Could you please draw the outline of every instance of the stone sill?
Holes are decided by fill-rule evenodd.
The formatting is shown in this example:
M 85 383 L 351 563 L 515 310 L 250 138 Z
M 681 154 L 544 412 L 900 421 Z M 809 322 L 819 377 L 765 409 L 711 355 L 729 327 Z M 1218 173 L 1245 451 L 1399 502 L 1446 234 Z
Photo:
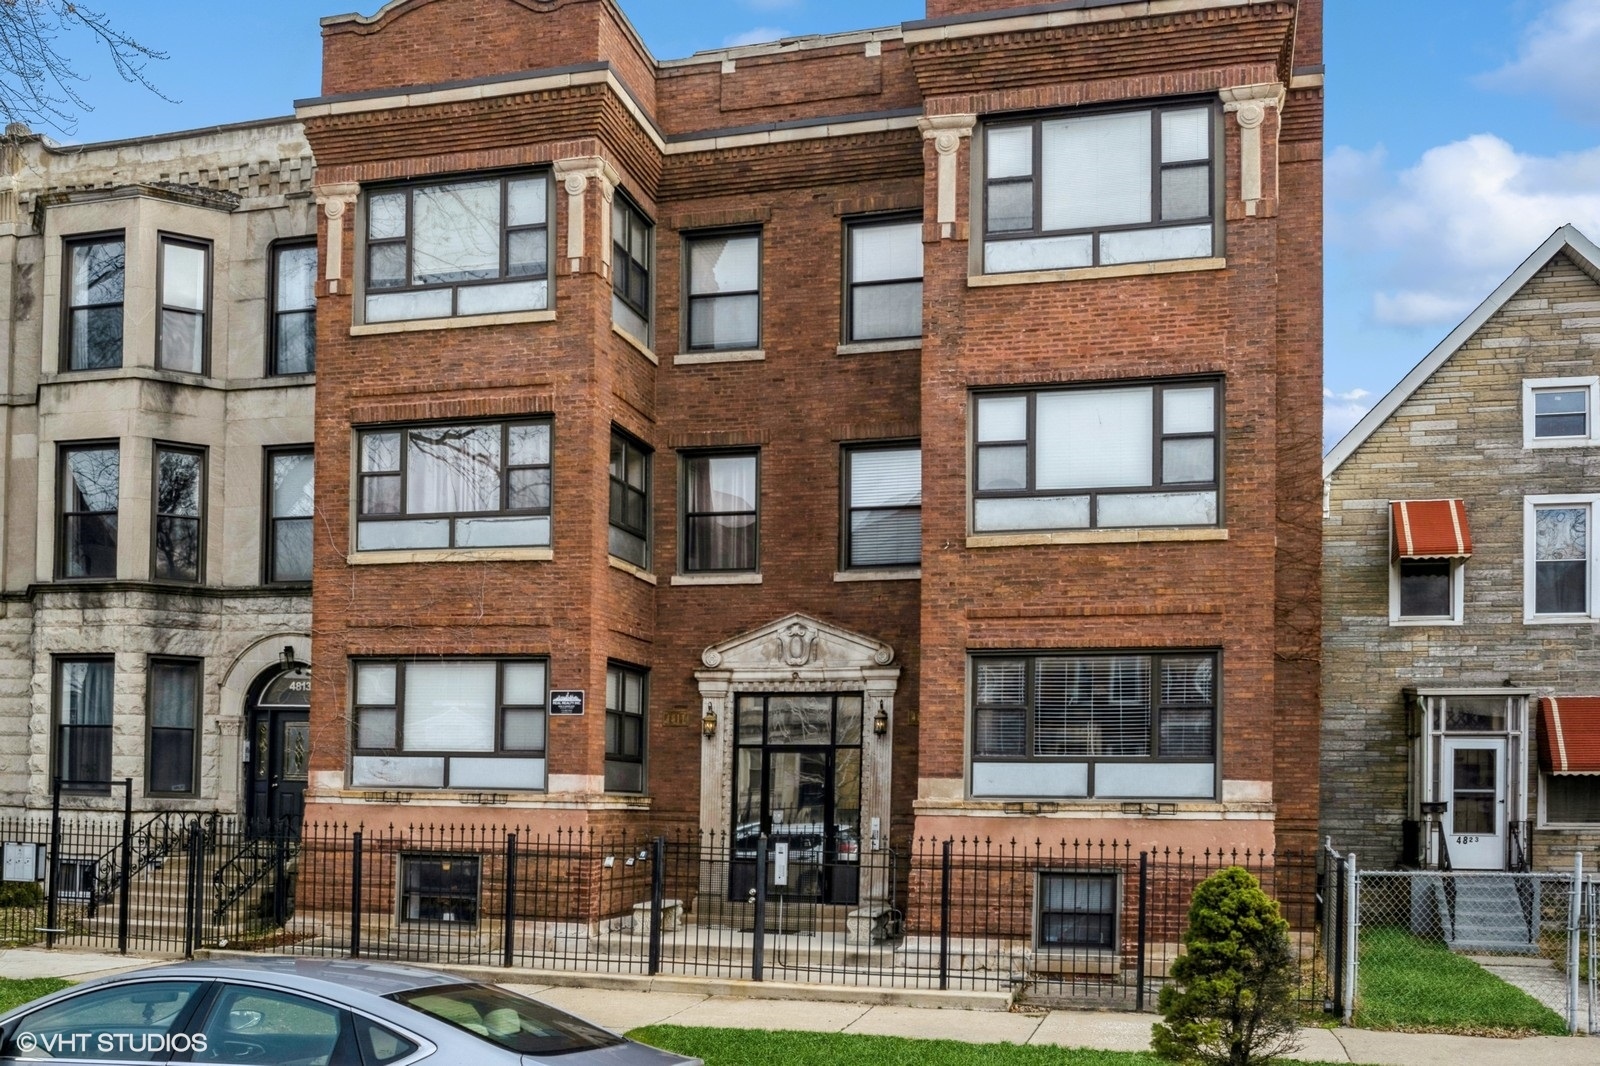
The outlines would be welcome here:
M 849 343 L 837 345 L 836 355 L 841 356 L 920 350 L 923 346 L 922 338 L 912 338 L 886 341 Z
M 965 547 L 974 549 L 1042 545 L 1075 544 L 1191 542 L 1228 541 L 1230 532 L 1225 528 L 1174 527 L 1170 528 L 1147 528 L 1101 529 L 968 534 Z
M 764 361 L 766 357 L 764 349 L 741 350 L 693 352 L 680 353 L 673 358 L 674 365 L 703 365 L 727 363 Z
M 1524 625 L 1531 626 L 1547 626 L 1564 625 L 1577 626 L 1592 625 L 1600 620 L 1588 615 L 1560 615 L 1558 616 L 1525 616 L 1523 620 Z
M 612 568 L 628 574 L 652 586 L 656 586 L 658 582 L 656 575 L 631 563 L 614 556 L 608 556 L 608 565 Z
M 395 321 L 391 322 L 351 324 L 349 335 L 353 337 L 369 336 L 409 332 L 429 331 L 513 324 L 550 322 L 555 320 L 557 314 L 553 309 L 484 315 Z
M 1157 261 L 1106 266 L 995 274 L 970 275 L 966 284 L 971 288 L 1063 282 L 1129 277 L 1152 276 L 1178 273 L 1219 270 L 1227 268 L 1227 259 L 1219 257 Z
M 973 798 L 959 799 L 919 799 L 913 802 L 913 809 L 918 815 L 934 816 L 1041 817 L 1057 819 L 1192 820 L 1259 820 L 1274 818 L 1276 811 L 1275 805 L 1267 802 L 1226 802 L 1164 799 L 1094 800 L 1080 801 Z M 1122 810 L 1122 804 L 1149 806 L 1157 803 L 1174 807 L 1173 813 L 1156 815 Z
M 328 793 L 307 793 L 307 803 L 398 806 L 420 805 L 435 806 L 492 807 L 607 810 L 650 810 L 653 802 L 650 796 L 601 793 L 550 793 L 526 790 L 489 789 L 471 790 L 449 789 L 343 789 Z M 484 796 L 501 797 L 501 802 L 485 805 Z
M 659 366 L 659 358 L 650 346 L 614 322 L 612 322 L 612 332 L 641 354 L 653 364 Z
M 267 389 L 314 388 L 316 378 L 314 373 L 285 375 L 268 377 L 226 378 L 165 370 L 149 367 L 121 367 L 97 370 L 65 371 L 45 374 L 40 377 L 40 388 L 96 382 L 133 381 L 153 381 L 221 391 L 249 391 Z
M 760 573 L 740 573 L 722 574 L 673 574 L 669 583 L 674 586 L 714 585 L 762 585 L 762 577 Z
M 1446 627 L 1459 626 L 1463 625 L 1463 618 L 1454 618 L 1440 617 L 1436 618 L 1393 618 L 1389 619 L 1389 625 L 1394 628 Z
M 901 569 L 872 569 L 841 571 L 833 573 L 834 582 L 912 581 L 921 579 L 921 568 L 903 568 Z
M 350 565 L 384 565 L 414 563 L 454 563 L 525 561 L 549 561 L 554 558 L 552 548 L 520 548 L 437 549 L 415 550 L 375 550 L 351 552 L 345 560 Z

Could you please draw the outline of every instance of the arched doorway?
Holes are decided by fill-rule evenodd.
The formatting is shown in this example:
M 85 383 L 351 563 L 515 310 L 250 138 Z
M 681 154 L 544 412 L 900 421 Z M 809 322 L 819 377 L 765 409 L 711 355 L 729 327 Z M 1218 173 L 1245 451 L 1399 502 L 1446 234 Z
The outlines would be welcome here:
M 248 726 L 246 756 L 244 762 L 247 821 L 253 835 L 285 830 L 298 835 L 302 818 L 309 763 L 309 721 L 310 677 L 308 666 L 297 663 L 286 666 L 277 666 L 262 673 L 252 685 L 247 701 Z

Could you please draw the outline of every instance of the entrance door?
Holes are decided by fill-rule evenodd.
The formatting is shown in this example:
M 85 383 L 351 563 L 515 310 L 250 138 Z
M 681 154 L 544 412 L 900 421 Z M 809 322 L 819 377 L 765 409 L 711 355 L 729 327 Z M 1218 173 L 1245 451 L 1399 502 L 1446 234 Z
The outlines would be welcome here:
M 761 833 L 768 834 L 767 894 L 814 902 L 855 903 L 859 894 L 859 874 L 862 698 L 858 695 L 820 695 L 755 695 L 738 697 L 732 857 L 729 891 L 732 901 L 747 900 L 755 882 L 754 860 Z
M 299 833 L 309 766 L 309 674 L 305 667 L 297 666 L 264 679 L 252 704 L 250 722 L 250 751 L 246 769 L 249 779 L 247 818 L 253 835 L 275 832 Z
M 1479 870 L 1504 870 L 1506 866 L 1507 824 L 1505 765 L 1507 748 L 1505 739 L 1446 738 L 1442 745 L 1441 785 L 1446 803 L 1445 826 L 1451 864 L 1456 869 Z

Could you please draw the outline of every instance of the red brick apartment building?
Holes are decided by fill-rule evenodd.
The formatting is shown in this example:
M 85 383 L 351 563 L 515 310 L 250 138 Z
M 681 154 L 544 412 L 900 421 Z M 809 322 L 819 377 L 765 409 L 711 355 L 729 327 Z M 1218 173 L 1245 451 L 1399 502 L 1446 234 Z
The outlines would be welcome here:
M 648 53 L 615 0 L 395 0 L 373 15 L 324 19 L 324 95 L 297 104 L 318 164 L 319 252 L 311 820 L 378 825 L 434 819 L 463 823 L 820 834 L 830 860 L 917 836 L 1121 840 L 1138 847 L 1309 847 L 1318 808 L 1322 80 L 1320 0 L 1076 0 L 1019 7 L 1004 0 L 929 0 L 925 21 L 660 60 Z

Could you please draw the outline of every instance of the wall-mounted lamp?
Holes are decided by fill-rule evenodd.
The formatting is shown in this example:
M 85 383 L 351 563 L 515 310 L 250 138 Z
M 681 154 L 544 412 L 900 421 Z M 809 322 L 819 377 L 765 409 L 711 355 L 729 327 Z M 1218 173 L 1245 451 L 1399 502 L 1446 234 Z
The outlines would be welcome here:
M 701 721 L 703 736 L 708 739 L 713 738 L 716 734 L 718 723 L 716 712 L 708 707 Z
M 886 735 L 889 725 L 889 720 L 882 698 L 878 703 L 878 708 L 872 722 L 873 733 L 879 737 Z
M 280 662 L 284 669 L 293 669 L 297 664 L 297 660 L 294 649 L 291 645 L 284 645 L 280 654 Z

